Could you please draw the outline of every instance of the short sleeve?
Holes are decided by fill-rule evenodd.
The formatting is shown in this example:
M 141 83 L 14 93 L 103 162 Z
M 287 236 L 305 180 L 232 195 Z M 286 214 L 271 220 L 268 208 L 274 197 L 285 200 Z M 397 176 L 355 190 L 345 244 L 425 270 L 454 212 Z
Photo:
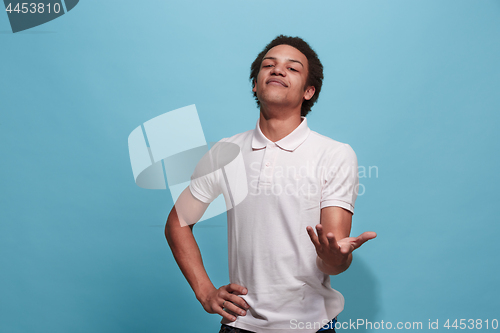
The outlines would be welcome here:
M 194 197 L 199 200 L 205 203 L 210 203 L 218 197 L 222 192 L 219 183 L 219 178 L 218 173 L 221 171 L 216 171 L 209 174 L 199 177 L 192 177 L 189 186 L 191 192 Z
M 220 167 L 221 161 L 224 157 L 224 152 L 220 144 L 221 143 L 226 141 L 226 139 L 222 139 L 209 150 L 199 161 L 191 178 L 189 186 L 191 192 L 195 198 L 205 203 L 210 203 L 218 197 L 222 192 L 222 188 L 220 182 L 222 176 Z
M 324 170 L 320 207 L 320 209 L 331 206 L 336 206 L 341 207 L 353 213 L 354 213 L 354 206 L 357 195 L 359 185 L 357 157 L 353 149 L 347 144 L 343 144 L 340 148 L 335 150 L 332 155 Z

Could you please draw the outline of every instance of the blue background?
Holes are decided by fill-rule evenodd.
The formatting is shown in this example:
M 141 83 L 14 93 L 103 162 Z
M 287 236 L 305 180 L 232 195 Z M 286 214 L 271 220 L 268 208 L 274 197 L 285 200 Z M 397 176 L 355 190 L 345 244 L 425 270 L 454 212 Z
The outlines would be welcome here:
M 163 235 L 163 225 L 173 204 L 168 191 L 143 190 L 134 184 L 126 140 L 131 130 L 153 117 L 189 104 L 196 104 L 207 141 L 212 141 L 254 128 L 258 115 L 248 78 L 250 64 L 264 45 L 280 33 L 301 36 L 315 48 L 326 69 L 322 94 L 308 119 L 311 129 L 354 147 L 361 167 L 377 166 L 379 175 L 359 179 L 367 191 L 357 199 L 352 235 L 368 230 L 378 231 L 378 237 L 357 251 L 351 269 L 332 279 L 332 285 L 346 296 L 346 307 L 338 320 L 419 321 L 427 328 L 428 320 L 438 320 L 442 332 L 445 319 L 500 319 L 498 216 L 496 212 L 499 185 L 500 31 L 500 2 L 495 0 L 347 1 L 114 1 L 81 1 L 70 13 L 36 28 L 12 35 L 6 13 L 0 13 L 0 183 L 0 331 L 5 332 L 192 332 L 218 332 L 219 316 L 205 314 L 175 263 Z M 216 286 L 228 283 L 225 216 L 219 216 L 194 227 L 208 272 Z

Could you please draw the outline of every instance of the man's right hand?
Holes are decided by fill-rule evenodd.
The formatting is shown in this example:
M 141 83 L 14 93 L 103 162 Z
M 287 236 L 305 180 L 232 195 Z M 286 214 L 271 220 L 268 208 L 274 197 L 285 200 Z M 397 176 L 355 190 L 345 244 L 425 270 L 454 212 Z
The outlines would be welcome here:
M 244 316 L 249 307 L 245 300 L 237 295 L 247 295 L 247 289 L 239 285 L 231 283 L 231 284 L 222 286 L 218 289 L 213 288 L 204 299 L 200 301 L 204 309 L 209 313 L 216 313 L 220 315 L 224 318 L 230 321 L 235 321 L 236 319 L 235 315 Z

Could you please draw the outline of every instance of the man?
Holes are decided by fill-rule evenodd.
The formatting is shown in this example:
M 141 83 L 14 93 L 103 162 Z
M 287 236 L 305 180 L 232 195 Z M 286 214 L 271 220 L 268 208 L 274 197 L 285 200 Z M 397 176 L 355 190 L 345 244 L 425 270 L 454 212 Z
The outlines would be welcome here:
M 272 41 L 257 57 L 251 67 L 251 77 L 254 95 L 260 108 L 260 117 L 255 129 L 220 141 L 238 145 L 241 150 L 247 177 L 242 181 L 248 190 L 246 198 L 228 211 L 229 270 L 231 283 L 216 289 L 211 282 L 203 266 L 200 252 L 192 233 L 192 227 L 213 200 L 224 191 L 223 177 L 212 174 L 202 177 L 193 177 L 189 188 L 184 191 L 168 217 L 165 234 L 177 262 L 205 311 L 223 316 L 221 332 L 334 332 L 332 325 L 321 329 L 343 309 L 344 300 L 340 293 L 331 288 L 329 275 L 339 274 L 348 268 L 352 260 L 352 252 L 368 240 L 377 236 L 374 232 L 366 232 L 357 237 L 349 237 L 358 181 L 356 156 L 350 146 L 330 139 L 310 130 L 305 117 L 317 99 L 322 86 L 323 68 L 315 52 L 300 38 L 281 35 Z

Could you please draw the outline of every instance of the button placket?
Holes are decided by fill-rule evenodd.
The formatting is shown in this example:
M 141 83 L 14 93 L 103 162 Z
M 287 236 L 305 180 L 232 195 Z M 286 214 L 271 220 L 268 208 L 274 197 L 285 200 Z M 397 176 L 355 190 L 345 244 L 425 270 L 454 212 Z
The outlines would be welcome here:
M 259 186 L 269 186 L 272 184 L 273 178 L 275 161 L 278 147 L 273 143 L 269 143 L 266 147 L 265 153 L 263 159 L 260 175 Z

